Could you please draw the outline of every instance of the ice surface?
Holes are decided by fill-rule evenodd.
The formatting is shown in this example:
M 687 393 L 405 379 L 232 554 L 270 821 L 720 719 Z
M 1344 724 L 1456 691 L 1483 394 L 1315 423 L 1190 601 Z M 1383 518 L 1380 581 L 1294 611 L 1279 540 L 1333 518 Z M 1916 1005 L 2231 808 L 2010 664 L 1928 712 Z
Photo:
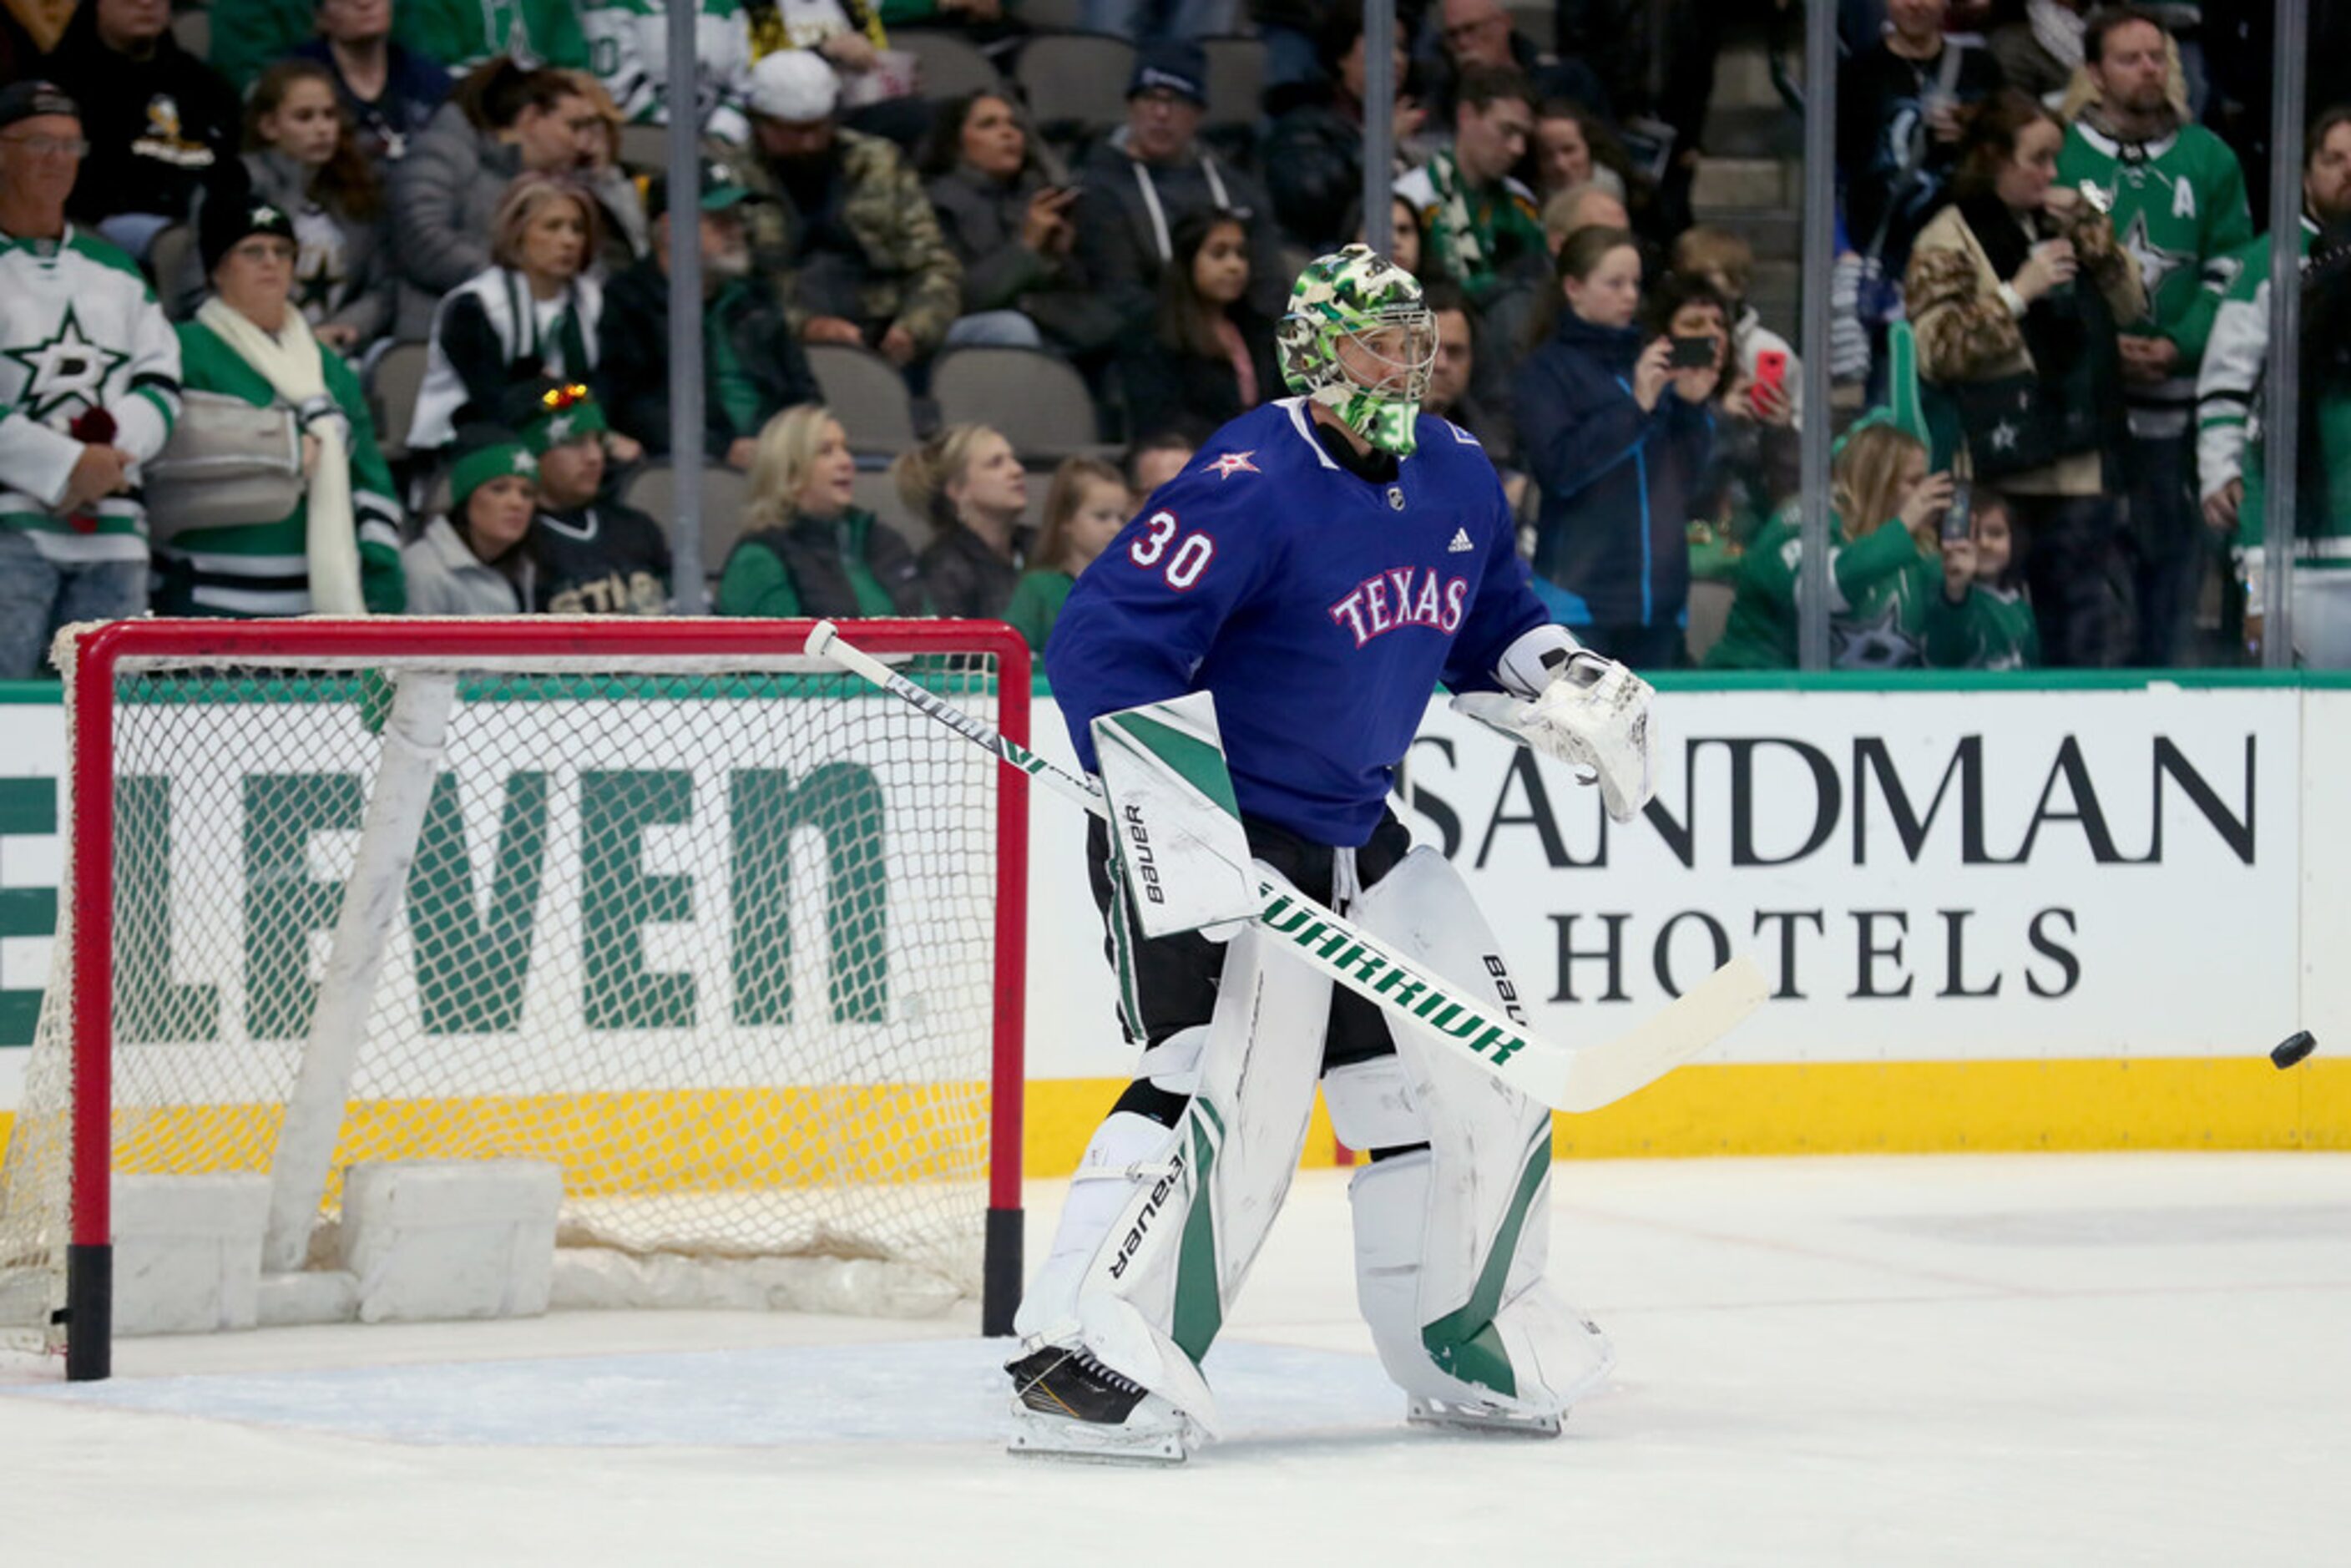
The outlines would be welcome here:
M 999 1345 L 973 1339 L 971 1313 L 920 1323 L 725 1313 L 559 1313 L 539 1322 L 297 1329 L 123 1343 L 112 1383 L 65 1388 L 51 1364 L 0 1360 L 0 1561 L 205 1563 L 900 1563 L 993 1565 L 1295 1563 L 1301 1550 L 1352 1563 L 2311 1563 L 2351 1562 L 2351 1155 L 2168 1155 L 1596 1163 L 1559 1166 L 1552 1252 L 1559 1273 L 1618 1343 L 1619 1373 L 1552 1443 L 1409 1431 L 1353 1315 L 1343 1176 L 1304 1175 L 1208 1369 L 1233 1435 L 1176 1471 L 1139 1471 L 1011 1459 L 1001 1453 Z M 1031 1256 L 1042 1252 L 1059 1191 L 1032 1188 Z

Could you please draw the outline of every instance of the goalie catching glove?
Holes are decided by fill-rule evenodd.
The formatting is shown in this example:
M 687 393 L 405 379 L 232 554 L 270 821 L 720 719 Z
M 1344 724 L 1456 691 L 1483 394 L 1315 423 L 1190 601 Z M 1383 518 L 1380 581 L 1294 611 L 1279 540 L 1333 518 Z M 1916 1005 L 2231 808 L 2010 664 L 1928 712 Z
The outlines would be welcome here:
M 1507 691 L 1460 694 L 1452 699 L 1452 707 L 1538 752 L 1587 771 L 1600 787 L 1607 814 L 1619 823 L 1631 821 L 1656 793 L 1655 758 L 1648 720 L 1654 688 L 1625 665 L 1582 648 L 1562 629 L 1552 625 L 1532 630 L 1511 645 L 1495 674 Z

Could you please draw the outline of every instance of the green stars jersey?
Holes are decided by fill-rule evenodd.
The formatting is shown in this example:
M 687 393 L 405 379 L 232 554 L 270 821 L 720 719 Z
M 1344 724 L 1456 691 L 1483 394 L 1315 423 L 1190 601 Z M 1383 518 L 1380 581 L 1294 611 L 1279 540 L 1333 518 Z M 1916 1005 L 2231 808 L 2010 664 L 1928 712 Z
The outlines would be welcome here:
M 2186 125 L 2147 142 L 2125 142 L 2095 126 L 2087 112 L 2067 132 L 2056 166 L 2058 181 L 2066 186 L 2095 189 L 2108 206 L 2117 241 L 2137 262 L 2148 300 L 2147 315 L 2139 321 L 2116 323 L 2125 332 L 2165 337 L 2180 350 L 2175 373 L 2158 384 L 2126 386 L 2132 434 L 2143 437 L 2179 436 L 2188 432 L 2197 376 L 2217 303 L 2202 287 L 2205 265 L 2233 251 L 2252 237 L 2252 227 L 2241 170 L 2232 151 L 2201 126 Z
M 24 531 L 46 559 L 62 561 L 145 560 L 144 509 L 136 492 L 104 498 L 73 517 L 55 511 L 86 443 L 70 433 L 76 422 L 102 410 L 112 429 L 107 442 L 143 462 L 162 450 L 180 409 L 180 344 L 151 289 L 129 256 L 107 241 L 68 227 L 59 241 L 20 241 L 0 235 L 0 526 Z

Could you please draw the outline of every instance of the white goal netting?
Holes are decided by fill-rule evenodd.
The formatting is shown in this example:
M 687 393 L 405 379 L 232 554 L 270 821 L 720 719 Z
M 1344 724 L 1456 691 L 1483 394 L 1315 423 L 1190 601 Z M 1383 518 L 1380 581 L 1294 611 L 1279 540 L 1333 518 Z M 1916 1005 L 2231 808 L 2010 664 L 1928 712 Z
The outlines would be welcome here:
M 115 1174 L 270 1172 L 322 1103 L 332 1152 L 312 1192 L 295 1186 L 305 1228 L 334 1220 L 343 1169 L 367 1160 L 528 1158 L 558 1165 L 566 1186 L 559 1240 L 643 1259 L 756 1260 L 812 1255 L 903 1263 L 964 1294 L 978 1291 L 989 1143 L 1000 873 L 995 763 L 897 700 L 832 667 L 778 656 L 798 636 L 747 625 L 740 663 L 577 635 L 543 622 L 546 648 L 503 653 L 493 667 L 429 653 L 124 659 L 110 683 L 113 806 L 110 916 L 70 873 L 88 810 L 68 811 L 68 887 L 22 1105 L 0 1172 L 0 1329 L 40 1331 L 62 1301 L 62 1258 L 73 1203 L 74 946 L 107 917 L 112 941 L 110 1167 Z M 988 652 L 915 654 L 906 672 L 996 723 L 998 661 Z M 444 747 L 402 773 L 392 735 L 426 712 L 434 676 L 446 695 Z M 372 913 L 344 906 L 373 880 Z

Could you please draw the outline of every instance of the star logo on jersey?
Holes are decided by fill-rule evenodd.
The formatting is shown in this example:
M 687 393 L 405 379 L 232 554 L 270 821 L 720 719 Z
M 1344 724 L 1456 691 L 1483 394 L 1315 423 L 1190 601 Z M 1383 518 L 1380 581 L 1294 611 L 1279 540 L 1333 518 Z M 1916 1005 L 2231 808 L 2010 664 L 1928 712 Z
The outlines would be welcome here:
M 131 356 L 89 340 L 78 320 L 73 306 L 68 305 L 54 336 L 29 347 L 0 350 L 22 367 L 27 380 L 17 400 L 24 413 L 36 423 L 47 423 L 50 417 L 78 402 L 89 408 L 99 407 L 107 377 Z
M 1253 450 L 1224 454 L 1207 465 L 1207 469 L 1216 473 L 1220 479 L 1228 479 L 1238 472 L 1258 473 L 1262 472 L 1249 460 L 1253 455 Z
M 2190 253 L 2165 249 L 2152 241 L 2148 226 L 2147 209 L 2142 208 L 2133 218 L 2126 232 L 2119 238 L 2120 247 L 2137 260 L 2151 317 L 2154 312 L 2154 300 L 2168 278 L 2175 272 L 2195 267 L 2198 258 Z

